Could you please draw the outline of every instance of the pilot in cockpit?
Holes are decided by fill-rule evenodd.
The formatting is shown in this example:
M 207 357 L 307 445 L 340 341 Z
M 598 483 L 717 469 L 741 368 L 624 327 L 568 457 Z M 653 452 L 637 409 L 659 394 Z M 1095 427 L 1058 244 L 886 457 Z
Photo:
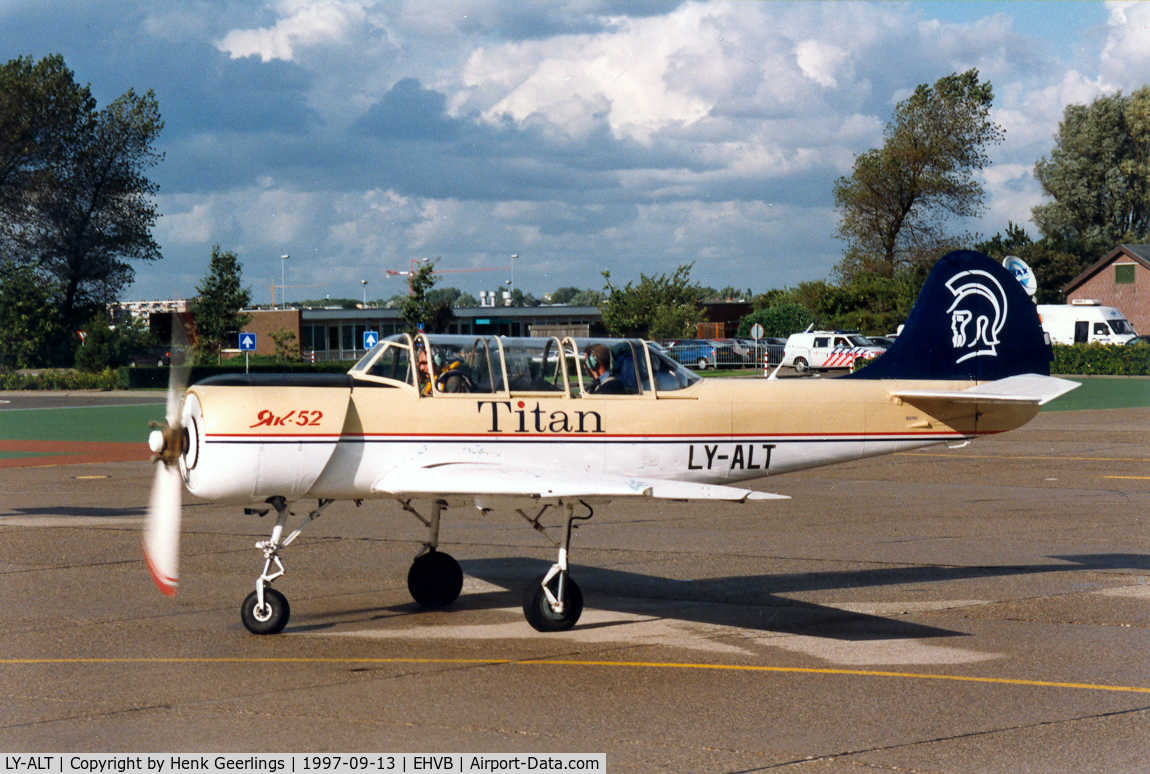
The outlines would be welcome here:
M 432 347 L 431 360 L 435 367 L 437 388 L 441 392 L 472 392 L 473 384 L 465 369 L 463 360 L 457 357 L 447 357 Z M 428 352 L 420 341 L 416 345 L 419 387 L 421 395 L 428 396 L 432 394 L 432 387 L 430 371 L 428 363 Z
M 630 394 L 625 386 L 611 370 L 611 354 L 609 349 L 600 342 L 589 346 L 585 352 L 585 363 L 594 380 L 587 393 L 602 395 L 617 395 Z

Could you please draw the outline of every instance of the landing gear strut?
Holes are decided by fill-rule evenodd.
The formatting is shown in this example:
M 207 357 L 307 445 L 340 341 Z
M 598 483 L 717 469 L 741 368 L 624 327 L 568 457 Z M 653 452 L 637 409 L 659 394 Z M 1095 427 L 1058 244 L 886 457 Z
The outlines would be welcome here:
M 593 515 L 593 509 L 585 502 L 580 502 L 588 510 L 585 516 L 574 516 L 574 503 L 565 503 L 564 535 L 561 543 L 557 543 L 558 559 L 548 572 L 529 585 L 524 595 L 523 609 L 526 620 L 536 630 L 542 632 L 568 631 L 576 624 L 583 610 L 583 599 L 581 589 L 569 575 L 567 561 L 574 522 L 590 519 Z M 543 531 L 537 517 L 533 519 L 520 512 L 537 530 Z
M 463 573 L 457 561 L 447 553 L 438 551 L 440 516 L 446 504 L 443 500 L 433 502 L 431 518 L 425 518 L 411 506 L 410 501 L 403 502 L 402 507 L 417 518 L 428 528 L 429 536 L 409 570 L 407 581 L 409 592 L 414 600 L 423 607 L 441 607 L 449 605 L 457 599 L 463 587 Z
M 269 540 L 257 543 L 255 547 L 262 551 L 265 559 L 262 574 L 257 578 L 255 590 L 247 596 L 241 606 L 241 619 L 245 627 L 254 634 L 277 634 L 286 626 L 290 615 L 290 606 L 285 596 L 268 584 L 286 573 L 279 555 L 280 551 L 296 539 L 309 524 L 320 516 L 333 500 L 320 500 L 316 508 L 306 517 L 305 521 L 284 540 L 280 539 L 290 513 L 286 500 L 280 496 L 268 500 L 277 513 L 277 518 Z

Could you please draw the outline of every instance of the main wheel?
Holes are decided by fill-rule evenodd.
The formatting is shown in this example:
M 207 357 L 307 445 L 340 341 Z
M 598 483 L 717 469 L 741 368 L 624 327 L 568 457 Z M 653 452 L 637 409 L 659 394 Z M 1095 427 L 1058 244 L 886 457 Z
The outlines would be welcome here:
M 806 373 L 809 369 L 808 362 L 803 358 L 799 357 L 794 359 L 794 366 L 795 370 L 801 373 Z
M 253 591 L 246 597 L 241 606 L 241 619 L 245 627 L 253 634 L 275 634 L 280 632 L 286 625 L 290 616 L 290 606 L 285 596 L 273 588 L 264 587 L 264 604 L 262 608 L 258 605 L 258 597 L 257 592 Z
M 538 578 L 528 586 L 525 593 L 523 605 L 524 614 L 529 624 L 536 630 L 542 632 L 568 631 L 577 623 L 583 608 L 583 597 L 579 587 L 568 574 L 565 581 L 565 604 L 563 613 L 557 613 L 551 606 L 543 589 L 543 575 Z M 559 575 L 548 584 L 553 595 L 558 593 Z
M 463 586 L 463 574 L 460 566 L 456 560 L 448 554 L 432 550 L 416 558 L 409 571 L 407 581 L 410 594 L 417 603 L 424 607 L 442 607 L 450 604 L 458 598 Z

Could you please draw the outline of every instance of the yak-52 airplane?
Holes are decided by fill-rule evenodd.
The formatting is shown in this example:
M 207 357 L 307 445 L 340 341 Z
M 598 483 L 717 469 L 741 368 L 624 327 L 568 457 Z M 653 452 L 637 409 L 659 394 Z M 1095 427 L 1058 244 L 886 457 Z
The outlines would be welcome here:
M 396 335 L 375 345 L 346 375 L 242 375 L 213 377 L 170 394 L 166 423 L 149 438 L 159 464 L 144 538 L 148 566 L 161 591 L 176 593 L 182 487 L 201 498 L 278 516 L 268 540 L 259 543 L 264 567 L 240 609 L 243 623 L 254 634 L 278 633 L 290 617 L 287 599 L 269 584 L 285 573 L 281 557 L 285 548 L 335 500 L 391 499 L 423 522 L 429 535 L 407 574 L 410 593 L 423 606 L 447 606 L 458 597 L 464 580 L 459 563 L 439 548 L 440 517 L 446 508 L 471 505 L 486 513 L 500 506 L 518 512 L 536 530 L 550 507 L 563 515 L 556 564 L 526 588 L 523 607 L 528 623 L 541 632 L 574 627 L 583 607 L 582 593 L 567 571 L 572 522 L 592 517 L 592 505 L 629 498 L 753 501 L 782 497 L 744 487 L 751 479 L 1013 430 L 1036 416 L 1040 406 L 1079 385 L 1049 376 L 1051 350 L 1030 300 L 1013 275 L 979 252 L 957 251 L 937 262 L 897 341 L 883 355 L 851 375 L 833 379 L 701 379 L 642 340 L 596 340 L 609 346 L 612 370 L 628 394 L 606 394 L 592 390 L 590 340 L 476 336 Z M 307 499 L 318 502 L 297 529 L 284 536 L 293 503 Z

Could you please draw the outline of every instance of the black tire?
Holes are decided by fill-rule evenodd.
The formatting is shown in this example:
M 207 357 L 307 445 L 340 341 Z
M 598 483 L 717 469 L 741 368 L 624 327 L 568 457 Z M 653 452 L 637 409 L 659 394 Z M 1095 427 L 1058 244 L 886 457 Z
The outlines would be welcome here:
M 801 373 L 805 373 L 810 370 L 807 361 L 803 358 L 799 357 L 794 359 L 794 366 L 795 370 Z
M 543 590 L 544 574 L 531 583 L 526 590 L 523 605 L 524 614 L 527 621 L 535 630 L 545 633 L 570 630 L 577 622 L 583 610 L 583 597 L 579 587 L 568 574 L 565 583 L 565 608 L 562 614 L 556 613 L 551 607 Z M 553 594 L 557 593 L 559 579 L 557 575 L 550 583 L 549 587 Z
M 290 616 L 290 606 L 285 596 L 273 588 L 265 587 L 264 592 L 264 609 L 258 611 L 258 597 L 257 592 L 253 591 L 246 597 L 241 606 L 241 620 L 250 633 L 262 635 L 279 633 L 286 625 Z
M 463 574 L 460 566 L 456 560 L 448 554 L 436 551 L 431 551 L 416 558 L 409 571 L 407 580 L 409 592 L 414 600 L 423 607 L 441 607 L 449 605 L 457 599 L 463 587 Z

